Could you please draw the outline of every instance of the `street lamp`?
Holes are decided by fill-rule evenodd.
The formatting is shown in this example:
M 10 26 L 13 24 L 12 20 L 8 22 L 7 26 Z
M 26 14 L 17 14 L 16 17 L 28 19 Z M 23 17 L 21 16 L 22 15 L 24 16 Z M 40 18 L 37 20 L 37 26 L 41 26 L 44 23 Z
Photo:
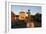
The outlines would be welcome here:
M 28 20 L 30 23 L 31 18 L 30 13 L 30 11 L 29 8 L 27 13 L 28 15 Z

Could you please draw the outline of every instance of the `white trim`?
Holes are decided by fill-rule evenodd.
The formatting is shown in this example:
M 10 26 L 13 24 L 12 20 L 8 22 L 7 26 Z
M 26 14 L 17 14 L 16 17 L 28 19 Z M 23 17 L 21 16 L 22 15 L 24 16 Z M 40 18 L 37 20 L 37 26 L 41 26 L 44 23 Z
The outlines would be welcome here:
M 44 7 L 43 3 L 42 5 L 41 3 L 40 5 L 36 3 L 36 4 L 31 3 L 33 4 L 29 3 L 30 4 L 26 3 L 16 3 L 8 2 L 7 9 L 7 32 L 14 32 L 18 29 L 11 29 L 11 16 L 10 18 L 11 14 L 11 5 L 19 5 L 30 6 L 39 6 Z M 32 28 L 31 27 L 31 31 L 33 29 L 34 31 L 34 28 Z M 41 30 L 43 28 L 38 28 L 39 29 Z M 26 28 L 26 29 L 30 29 L 30 28 Z M 9 19 L 8 17 L 9 15 Z M 43 10 L 43 9 L 42 8 L 42 10 Z M 9 21 L 9 22 L 8 23 L 8 21 Z M 37 27 L 36 29 L 37 30 Z

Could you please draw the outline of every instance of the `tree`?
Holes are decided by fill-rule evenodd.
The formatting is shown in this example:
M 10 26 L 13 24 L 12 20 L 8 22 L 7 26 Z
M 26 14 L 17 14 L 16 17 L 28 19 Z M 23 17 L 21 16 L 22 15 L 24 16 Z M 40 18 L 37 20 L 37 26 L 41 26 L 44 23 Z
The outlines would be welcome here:
M 41 14 L 37 13 L 36 12 L 35 19 L 35 24 L 34 22 L 35 26 L 36 27 L 41 27 Z

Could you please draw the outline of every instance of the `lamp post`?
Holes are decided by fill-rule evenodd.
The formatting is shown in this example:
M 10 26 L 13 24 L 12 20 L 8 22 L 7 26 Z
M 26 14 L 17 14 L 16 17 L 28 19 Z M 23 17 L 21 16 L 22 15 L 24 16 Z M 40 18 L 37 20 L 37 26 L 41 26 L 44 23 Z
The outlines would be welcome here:
M 27 13 L 28 15 L 28 20 L 30 23 L 31 18 L 30 15 L 30 11 L 29 8 Z

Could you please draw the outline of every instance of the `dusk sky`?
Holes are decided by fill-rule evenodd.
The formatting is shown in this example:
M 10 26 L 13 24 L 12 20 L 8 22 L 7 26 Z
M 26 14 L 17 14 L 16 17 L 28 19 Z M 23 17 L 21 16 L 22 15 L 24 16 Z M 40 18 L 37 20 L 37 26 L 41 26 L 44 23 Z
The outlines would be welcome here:
M 41 13 L 41 6 L 25 6 L 15 5 L 11 5 L 11 11 L 15 12 L 17 15 L 21 9 L 24 9 L 25 12 L 29 11 L 28 10 L 28 8 L 31 12 L 33 14 L 37 13 Z

